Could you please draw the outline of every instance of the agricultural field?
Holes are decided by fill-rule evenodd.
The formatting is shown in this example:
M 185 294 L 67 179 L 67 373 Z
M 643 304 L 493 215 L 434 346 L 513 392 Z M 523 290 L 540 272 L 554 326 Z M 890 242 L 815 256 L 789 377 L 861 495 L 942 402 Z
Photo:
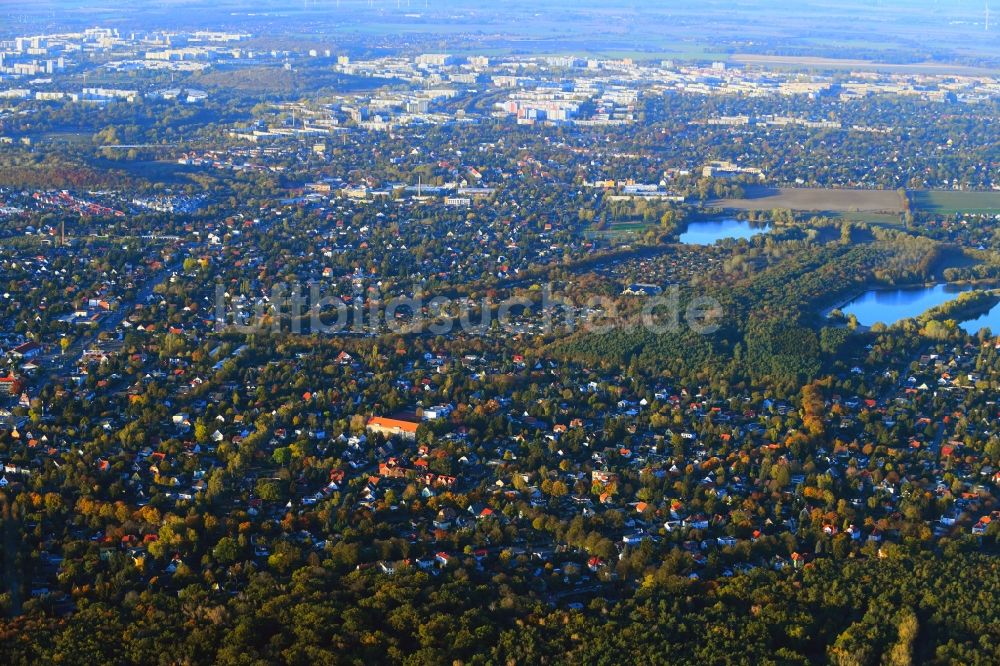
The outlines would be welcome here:
M 747 198 L 737 199 L 722 199 L 708 202 L 708 206 L 735 210 L 756 211 L 780 209 L 834 213 L 860 213 L 899 214 L 903 212 L 902 202 L 898 192 L 887 190 L 865 190 L 818 188 L 776 188 L 760 187 L 748 189 Z
M 966 213 L 1000 214 L 1000 192 L 985 192 L 932 190 L 913 192 L 909 193 L 915 209 L 919 211 L 946 215 Z
M 760 187 L 749 189 L 744 199 L 723 199 L 707 202 L 708 206 L 733 210 L 754 211 L 764 211 L 782 209 L 805 212 L 821 212 L 831 216 L 879 224 L 895 224 L 903 211 L 902 202 L 898 193 L 891 190 L 864 190 L 821 188 L 779 188 Z M 909 192 L 914 211 L 947 215 L 967 213 L 1000 214 L 1000 192 L 930 190 Z

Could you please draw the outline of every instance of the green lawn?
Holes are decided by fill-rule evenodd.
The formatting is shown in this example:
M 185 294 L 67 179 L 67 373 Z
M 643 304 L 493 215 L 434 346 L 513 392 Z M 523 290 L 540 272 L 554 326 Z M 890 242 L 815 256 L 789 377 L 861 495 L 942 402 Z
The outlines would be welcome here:
M 639 221 L 623 221 L 611 223 L 606 229 L 598 229 L 592 226 L 584 229 L 582 233 L 584 237 L 591 239 L 598 238 L 603 238 L 615 242 L 629 242 L 635 239 L 636 236 L 645 233 L 648 229 L 659 226 L 655 223 L 650 223 Z

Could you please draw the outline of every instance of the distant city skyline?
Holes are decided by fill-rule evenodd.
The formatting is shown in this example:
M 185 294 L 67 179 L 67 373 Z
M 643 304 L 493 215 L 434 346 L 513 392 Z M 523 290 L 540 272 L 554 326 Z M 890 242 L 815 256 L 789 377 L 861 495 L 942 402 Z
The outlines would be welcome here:
M 833 5 L 814 1 L 801 2 L 739 3 L 728 0 L 710 0 L 696 6 L 683 2 L 610 2 L 554 0 L 508 0 L 489 4 L 471 0 L 264 0 L 256 3 L 243 0 L 157 0 L 126 9 L 106 1 L 74 0 L 43 0 L 39 2 L 0 0 L 0 35 L 22 34 L 28 26 L 40 32 L 87 27 L 103 22 L 125 30 L 234 29 L 239 26 L 254 26 L 269 33 L 375 41 L 382 37 L 406 37 L 379 47 L 405 49 L 413 38 L 475 40 L 488 47 L 529 53 L 609 51 L 664 52 L 680 57 L 695 57 L 702 52 L 863 57 L 895 62 L 931 61 L 1000 62 L 1000 42 L 991 33 L 988 0 L 957 0 L 953 2 L 881 0 L 874 3 L 851 0 Z

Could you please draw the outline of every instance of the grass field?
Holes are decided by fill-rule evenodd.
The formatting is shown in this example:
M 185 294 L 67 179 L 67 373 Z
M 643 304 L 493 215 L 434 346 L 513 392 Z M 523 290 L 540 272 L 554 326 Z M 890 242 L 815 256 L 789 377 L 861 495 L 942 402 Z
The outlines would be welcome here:
M 809 188 L 776 188 L 759 187 L 748 189 L 746 199 L 725 199 L 708 202 L 708 206 L 738 210 L 763 210 L 784 209 L 797 211 L 839 214 L 846 218 L 848 213 L 877 214 L 890 216 L 902 213 L 902 202 L 899 195 L 894 191 L 882 190 L 864 190 Z
M 636 237 L 646 232 L 649 228 L 659 226 L 653 223 L 638 221 L 630 221 L 625 220 L 621 221 L 613 222 L 604 229 L 599 229 L 592 227 L 583 230 L 583 236 L 589 239 L 601 238 L 613 242 L 629 242 L 634 241 Z
M 853 222 L 859 222 L 873 225 L 899 227 L 904 225 L 901 215 L 897 213 L 857 212 L 827 212 L 825 216 L 836 219 Z
M 1000 214 L 1000 192 L 969 192 L 932 190 L 911 192 L 910 196 L 916 210 L 945 215 L 965 213 Z

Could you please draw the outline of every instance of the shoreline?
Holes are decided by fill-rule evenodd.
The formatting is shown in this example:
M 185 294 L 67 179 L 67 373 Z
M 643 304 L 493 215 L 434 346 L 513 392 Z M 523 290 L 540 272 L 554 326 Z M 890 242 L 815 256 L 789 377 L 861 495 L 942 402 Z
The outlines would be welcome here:
M 840 310 L 869 292 L 883 292 L 936 287 L 940 285 L 951 286 L 967 286 L 971 288 L 956 293 L 954 298 L 930 309 L 935 309 L 953 301 L 962 294 L 974 290 L 981 285 L 990 287 L 982 291 L 1000 292 L 1000 283 L 994 280 L 986 279 L 980 280 L 961 281 L 957 282 L 935 281 L 896 285 L 889 287 L 867 287 L 854 295 L 837 301 L 832 305 L 824 307 L 820 310 L 821 319 L 828 319 L 833 310 Z M 917 316 L 926 314 L 929 310 Z M 985 314 L 981 312 L 977 317 Z

